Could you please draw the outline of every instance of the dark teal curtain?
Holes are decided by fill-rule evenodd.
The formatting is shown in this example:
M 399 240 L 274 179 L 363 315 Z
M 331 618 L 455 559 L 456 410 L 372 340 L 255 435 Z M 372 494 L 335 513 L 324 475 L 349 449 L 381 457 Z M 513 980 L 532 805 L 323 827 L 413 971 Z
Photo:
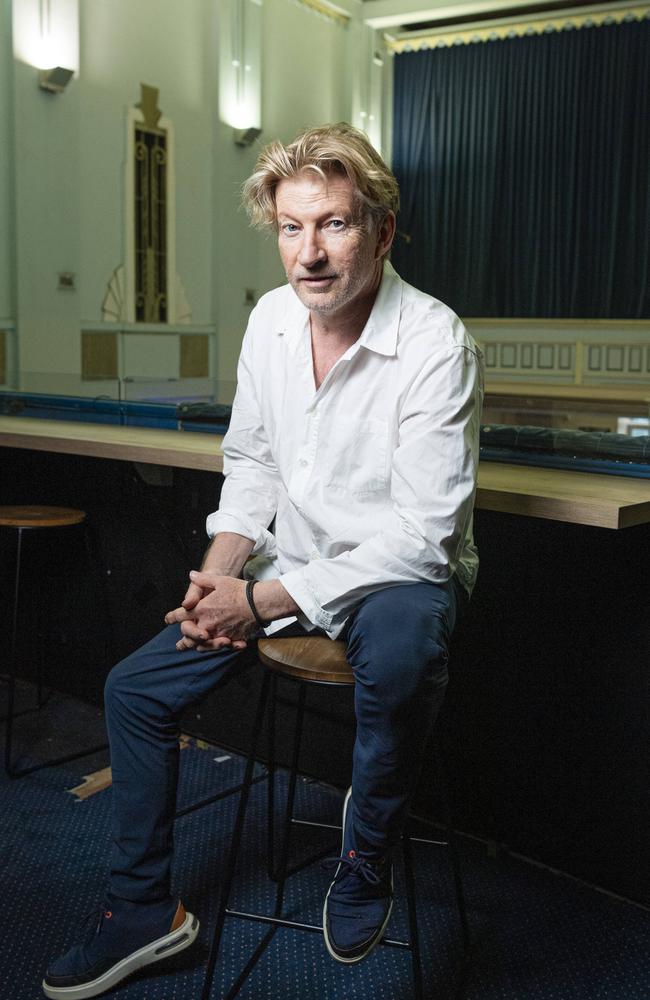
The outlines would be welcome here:
M 402 204 L 393 259 L 404 279 L 445 301 L 464 316 L 504 316 L 649 318 L 650 312 L 650 21 L 644 20 L 401 54 L 395 57 L 393 167 L 401 188 Z

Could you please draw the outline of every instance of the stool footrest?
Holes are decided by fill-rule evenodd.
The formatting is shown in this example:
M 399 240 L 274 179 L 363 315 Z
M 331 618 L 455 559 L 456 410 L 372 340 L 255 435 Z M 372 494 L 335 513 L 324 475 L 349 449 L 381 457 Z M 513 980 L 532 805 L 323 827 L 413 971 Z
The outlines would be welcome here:
M 315 854 L 310 855 L 302 860 L 286 868 L 285 874 L 285 880 L 290 878 L 299 872 L 309 867 L 317 861 L 321 861 L 336 854 L 337 850 L 336 846 L 329 845 Z M 276 869 L 272 874 L 272 880 L 277 882 L 279 878 L 279 874 Z
M 342 828 L 340 824 L 333 824 L 315 821 L 311 821 L 293 817 L 291 819 L 292 824 L 300 826 L 304 826 L 314 828 L 327 829 L 341 832 Z
M 281 927 L 304 930 L 321 934 L 323 933 L 323 926 L 310 924 L 278 917 L 250 913 L 246 911 L 240 911 L 227 908 L 225 912 L 229 916 L 241 919 L 272 925 L 276 927 Z M 383 938 L 380 943 L 382 945 L 400 948 L 410 948 L 410 943 L 394 939 Z
M 200 809 L 206 806 L 222 800 L 233 794 L 241 792 L 244 787 L 243 783 L 235 785 L 191 804 L 180 809 L 174 814 L 174 820 Z M 268 776 L 267 772 L 258 775 L 253 778 L 251 784 L 256 784 L 263 780 L 266 780 Z
M 416 837 L 411 835 L 410 840 L 412 844 L 422 844 L 432 846 L 449 847 L 449 840 L 428 839 L 430 838 Z
M 53 759 L 39 762 L 38 764 L 22 768 L 14 768 L 11 762 L 7 762 L 5 769 L 8 776 L 12 778 L 19 778 L 36 772 L 46 768 L 53 767 L 68 763 L 104 751 L 108 749 L 108 744 L 104 743 L 84 750 L 79 751 Z

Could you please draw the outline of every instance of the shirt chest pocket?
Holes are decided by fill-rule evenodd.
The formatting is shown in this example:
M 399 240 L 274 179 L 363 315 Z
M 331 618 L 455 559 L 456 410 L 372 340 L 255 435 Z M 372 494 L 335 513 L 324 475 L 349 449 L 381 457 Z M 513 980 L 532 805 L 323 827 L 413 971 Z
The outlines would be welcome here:
M 342 491 L 355 496 L 361 496 L 386 490 L 389 478 L 388 447 L 388 422 L 378 419 L 358 420 L 350 417 L 349 422 L 339 420 L 331 421 L 325 431 L 327 444 L 325 450 L 326 458 L 323 474 L 325 485 L 329 488 Z

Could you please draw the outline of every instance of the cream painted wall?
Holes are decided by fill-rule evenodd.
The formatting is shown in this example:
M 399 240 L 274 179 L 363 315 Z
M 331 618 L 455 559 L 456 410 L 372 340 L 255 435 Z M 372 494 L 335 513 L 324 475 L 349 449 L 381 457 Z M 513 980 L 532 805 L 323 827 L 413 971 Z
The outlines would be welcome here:
M 21 369 L 30 372 L 71 372 L 79 369 L 79 301 L 77 292 L 57 290 L 58 272 L 69 271 L 78 274 L 80 262 L 79 145 L 80 88 L 72 82 L 63 98 L 40 91 L 37 86 L 37 71 L 26 63 L 15 62 L 15 149 L 17 320 Z
M 13 109 L 12 94 L 13 88 L 11 32 L 11 0 L 0 0 L 0 321 L 14 318 L 14 300 L 12 282 L 12 271 L 14 236 L 13 227 L 13 174 L 12 170 L 13 130 Z
M 350 31 L 289 0 L 264 0 L 263 17 L 262 117 L 263 133 L 256 147 L 241 149 L 233 146 L 231 129 L 218 121 L 215 130 L 215 309 L 219 319 L 219 358 L 222 375 L 234 380 L 238 353 L 249 311 L 243 304 L 245 287 L 253 288 L 257 296 L 284 281 L 284 274 L 278 257 L 274 233 L 256 233 L 247 227 L 246 217 L 239 207 L 239 188 L 253 169 L 259 146 L 276 138 L 288 142 L 303 126 L 313 126 L 348 118 L 350 114 L 349 64 L 353 56 Z M 255 270 L 248 267 L 247 260 L 255 261 Z
M 181 3 L 140 0 L 136 3 L 119 0 L 84 0 L 80 7 L 81 21 L 80 37 L 81 63 L 79 84 L 83 91 L 84 112 L 80 126 L 82 241 L 84 267 L 80 289 L 82 319 L 98 321 L 105 287 L 113 269 L 124 260 L 123 192 L 127 109 L 139 103 L 141 82 L 159 88 L 159 107 L 173 123 L 175 137 L 177 230 L 176 235 L 177 270 L 186 285 L 195 323 L 210 323 L 211 309 L 208 285 L 210 269 L 211 235 L 206 220 L 211 214 L 211 94 L 206 74 L 205 31 L 205 0 L 185 0 Z
M 80 331 L 85 323 L 100 323 L 102 299 L 113 269 L 124 261 L 123 191 L 127 109 L 139 101 L 141 82 L 160 88 L 159 106 L 174 125 L 176 161 L 176 264 L 192 308 L 192 322 L 216 327 L 218 348 L 218 380 L 234 382 L 237 356 L 250 309 L 244 302 L 246 288 L 257 296 L 284 280 L 273 238 L 251 231 L 239 206 L 239 188 L 253 166 L 258 149 L 236 147 L 231 128 L 219 120 L 218 73 L 219 4 L 211 0 L 84 0 L 80 5 L 80 72 L 61 96 L 39 91 L 34 67 L 15 62 L 13 107 L 4 86 L 0 98 L 0 145 L 14 156 L 0 155 L 0 212 L 10 205 L 12 165 L 16 180 L 17 313 L 22 369 L 35 371 L 80 372 Z M 288 0 L 263 0 L 263 142 L 273 138 L 290 139 L 301 126 L 349 118 L 351 111 L 351 68 L 355 58 L 354 33 Z M 12 241 L 4 231 L 0 234 L 0 302 L 10 302 Z M 57 290 L 59 271 L 75 272 L 75 291 Z M 4 142 L 13 110 L 16 121 L 16 143 Z M 3 19 L 7 18 L 8 0 L 0 0 Z

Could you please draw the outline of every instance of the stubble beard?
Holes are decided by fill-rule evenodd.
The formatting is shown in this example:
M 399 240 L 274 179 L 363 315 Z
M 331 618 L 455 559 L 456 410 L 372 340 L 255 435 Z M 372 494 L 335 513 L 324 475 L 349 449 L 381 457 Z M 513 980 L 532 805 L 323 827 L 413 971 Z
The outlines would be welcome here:
M 312 313 L 329 315 L 347 306 L 364 293 L 368 284 L 368 276 L 364 277 L 361 270 L 357 273 L 349 275 L 349 279 L 343 286 L 337 285 L 340 281 L 340 275 L 336 275 L 333 285 L 323 291 L 307 289 L 299 279 L 289 280 L 297 296 L 305 307 Z

